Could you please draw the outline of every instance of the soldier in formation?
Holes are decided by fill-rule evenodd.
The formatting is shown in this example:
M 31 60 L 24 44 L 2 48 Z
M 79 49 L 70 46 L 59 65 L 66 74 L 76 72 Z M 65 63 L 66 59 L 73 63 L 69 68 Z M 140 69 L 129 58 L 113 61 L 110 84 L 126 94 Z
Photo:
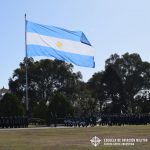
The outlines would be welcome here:
M 92 116 L 93 117 L 83 118 L 76 118 L 70 117 L 65 119 L 64 122 L 65 126 L 83 127 L 92 126 L 92 127 L 98 124 L 103 126 L 106 125 L 112 126 L 115 125 L 119 126 L 124 125 L 145 125 L 150 124 L 150 114 L 119 114 L 107 115 L 109 114 L 105 115 L 103 114 L 98 117 L 97 118 Z
M 109 126 L 114 125 L 145 125 L 150 124 L 150 114 L 123 114 L 119 115 L 116 114 L 112 115 L 101 115 L 100 119 L 101 118 L 102 119 L 98 122 L 99 124 L 100 125 L 111 125 Z
M 26 117 L 21 117 L 16 116 L 12 117 L 0 117 L 0 128 L 27 128 L 28 126 L 28 118 Z
M 65 119 L 64 122 L 65 126 L 70 126 L 73 127 L 71 126 L 78 127 L 83 127 L 92 126 L 92 127 L 96 125 L 96 117 L 92 116 L 91 117 L 79 118 L 72 118 L 70 117 Z

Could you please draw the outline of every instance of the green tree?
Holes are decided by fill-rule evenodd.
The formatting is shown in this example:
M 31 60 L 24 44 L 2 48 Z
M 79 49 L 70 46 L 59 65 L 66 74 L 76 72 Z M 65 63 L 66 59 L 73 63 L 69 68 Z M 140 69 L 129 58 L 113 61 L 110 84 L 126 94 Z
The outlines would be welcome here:
M 91 90 L 91 95 L 94 99 L 96 104 L 97 104 L 96 106 L 97 112 L 101 113 L 103 111 L 103 107 L 105 100 L 104 90 L 104 86 L 102 84 L 102 80 L 104 72 L 105 71 L 101 71 L 101 72 L 94 73 L 92 77 L 91 77 L 87 83 L 87 87 L 89 90 L 90 92 Z
M 150 64 L 147 62 L 143 62 L 139 54 L 134 53 L 132 54 L 126 53 L 121 57 L 116 54 L 113 55 L 112 54 L 110 58 L 106 60 L 106 66 L 108 66 L 112 64 L 115 68 L 115 69 L 119 74 L 121 78 L 123 85 L 123 86 L 125 93 L 124 93 L 125 95 L 127 107 L 128 112 L 133 113 L 134 113 L 137 106 L 136 105 L 135 99 L 134 97 L 140 90 L 145 89 L 149 89 L 150 77 Z
M 81 117 L 87 117 L 95 114 L 96 112 L 97 114 L 97 102 L 93 96 L 92 98 L 92 94 L 86 83 L 82 82 L 80 82 L 78 96 L 76 102 L 74 104 L 74 111 L 76 116 Z
M 102 113 L 118 113 L 125 112 L 125 107 L 126 105 L 124 95 L 124 91 L 122 81 L 118 73 L 115 69 L 114 65 L 112 64 L 113 65 L 106 66 L 106 70 L 101 72 L 95 73 L 92 77 L 88 82 L 88 87 L 92 93 L 92 95 L 95 99 L 99 108 L 99 112 Z
M 69 115 L 72 115 L 73 113 L 73 109 L 71 104 L 69 100 L 67 100 L 67 98 L 63 95 L 59 93 L 55 93 L 55 94 L 52 99 L 50 103 L 49 104 L 48 110 L 48 114 L 51 114 L 48 116 L 53 118 L 55 117 L 59 118 L 63 118 Z
M 36 118 L 40 118 L 46 120 L 47 120 L 48 114 L 47 115 L 48 110 L 48 106 L 45 104 L 46 103 L 42 101 L 34 105 L 33 112 L 33 116 Z
M 124 92 L 123 84 L 121 79 L 119 75 L 115 69 L 113 65 L 108 65 L 110 66 L 107 66 L 105 71 L 103 75 L 102 82 L 103 87 L 104 91 L 105 102 L 106 106 L 107 107 L 107 103 L 111 103 L 108 106 L 112 108 L 108 108 L 105 109 L 110 111 L 107 112 L 112 113 L 120 113 L 124 112 L 125 114 L 126 108 L 126 104 Z
M 81 79 L 82 77 L 80 72 L 74 73 L 73 72 L 73 65 L 71 64 L 66 63 L 62 61 L 56 60 L 52 60 L 46 59 L 38 61 L 34 61 L 32 58 L 28 58 L 30 59 L 27 59 L 28 65 L 28 85 L 29 101 L 29 105 L 30 113 L 33 113 L 33 109 L 37 104 L 38 103 L 45 103 L 44 105 L 48 102 L 50 103 L 55 93 L 57 92 L 63 95 L 73 103 L 74 99 L 76 98 L 77 88 L 78 83 Z M 12 78 L 10 78 L 9 82 L 9 86 L 12 92 L 16 94 L 24 103 L 25 97 L 25 89 L 26 85 L 25 78 L 25 61 L 22 63 L 20 63 L 20 67 L 15 70 Z
M 0 102 L 0 115 L 3 116 L 7 117 L 10 116 L 20 116 L 24 115 L 24 108 L 20 100 L 18 100 L 18 98 L 13 94 L 5 94 L 1 101 Z
M 87 84 L 89 89 L 92 93 L 92 98 L 93 96 L 96 102 L 97 100 L 97 105 L 99 108 L 100 112 L 104 112 L 102 111 L 108 112 L 121 113 L 148 112 L 148 107 L 147 105 L 146 110 L 142 109 L 149 103 L 149 99 L 141 97 L 137 99 L 135 99 L 135 95 L 142 90 L 149 90 L 150 88 L 150 63 L 146 62 L 143 62 L 141 58 L 138 54 L 134 53 L 133 54 L 125 53 L 124 55 L 120 56 L 116 54 L 111 55 L 110 58 L 107 59 L 105 63 L 105 71 L 98 72 L 94 74 Z

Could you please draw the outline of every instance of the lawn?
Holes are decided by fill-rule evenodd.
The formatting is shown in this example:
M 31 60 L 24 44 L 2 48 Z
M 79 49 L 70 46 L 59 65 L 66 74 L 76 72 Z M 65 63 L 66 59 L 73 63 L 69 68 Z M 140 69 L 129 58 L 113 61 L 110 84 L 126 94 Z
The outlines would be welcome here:
M 15 130 L 0 130 L 0 150 L 99 150 L 150 150 L 150 130 L 150 126 L 120 126 L 104 127 L 100 126 L 100 127 L 78 128 L 67 128 L 61 129 L 57 128 L 43 129 L 33 129 L 27 130 L 29 129 Z M 143 142 L 139 143 L 135 143 L 135 145 L 133 146 L 104 146 L 103 142 L 103 140 L 107 138 L 114 138 L 112 139 L 119 138 L 123 139 L 122 138 L 126 139 L 133 138 L 147 138 L 149 141 L 144 143 Z M 90 143 L 90 139 L 95 136 L 99 137 L 102 141 L 99 146 L 95 147 Z

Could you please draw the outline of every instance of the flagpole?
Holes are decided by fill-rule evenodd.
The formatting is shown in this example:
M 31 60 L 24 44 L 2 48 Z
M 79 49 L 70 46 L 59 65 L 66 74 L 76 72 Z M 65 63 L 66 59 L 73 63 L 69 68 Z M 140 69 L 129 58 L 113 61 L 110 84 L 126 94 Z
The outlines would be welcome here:
M 26 100 L 25 98 L 26 104 L 26 110 L 28 114 L 29 107 L 28 104 L 29 106 L 28 97 L 28 71 L 27 66 L 28 68 L 27 59 L 27 49 L 26 36 L 26 22 L 27 24 L 26 17 L 26 13 L 25 16 L 25 64 L 26 78 L 26 84 L 25 88 L 26 92 Z

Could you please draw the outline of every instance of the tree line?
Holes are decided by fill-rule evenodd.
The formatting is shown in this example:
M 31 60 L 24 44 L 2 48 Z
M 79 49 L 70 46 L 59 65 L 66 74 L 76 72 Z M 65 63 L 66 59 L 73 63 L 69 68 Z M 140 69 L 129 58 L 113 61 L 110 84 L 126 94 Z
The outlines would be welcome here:
M 117 54 L 112 54 L 105 62 L 105 69 L 101 71 L 94 73 L 92 77 L 86 82 L 83 81 L 81 72 L 73 73 L 73 65 L 57 60 L 52 60 L 46 59 L 38 61 L 34 61 L 32 57 L 27 59 L 28 67 L 28 82 L 29 104 L 29 112 L 32 117 L 42 118 L 43 119 L 59 117 L 59 118 L 63 118 L 67 116 L 73 116 L 84 117 L 93 115 L 98 114 L 120 114 L 143 113 L 150 113 L 150 100 L 149 93 L 144 93 L 150 89 L 150 63 L 142 60 L 139 54 L 135 53 L 132 54 L 126 53 L 121 56 Z M 25 59 L 20 64 L 19 68 L 15 69 L 12 76 L 9 80 L 9 87 L 12 92 L 11 94 L 6 94 L 0 102 L 0 115 L 10 116 L 15 115 L 22 115 L 26 113 L 25 108 L 25 90 L 26 86 L 25 73 Z M 6 111 L 6 107 L 9 111 Z

